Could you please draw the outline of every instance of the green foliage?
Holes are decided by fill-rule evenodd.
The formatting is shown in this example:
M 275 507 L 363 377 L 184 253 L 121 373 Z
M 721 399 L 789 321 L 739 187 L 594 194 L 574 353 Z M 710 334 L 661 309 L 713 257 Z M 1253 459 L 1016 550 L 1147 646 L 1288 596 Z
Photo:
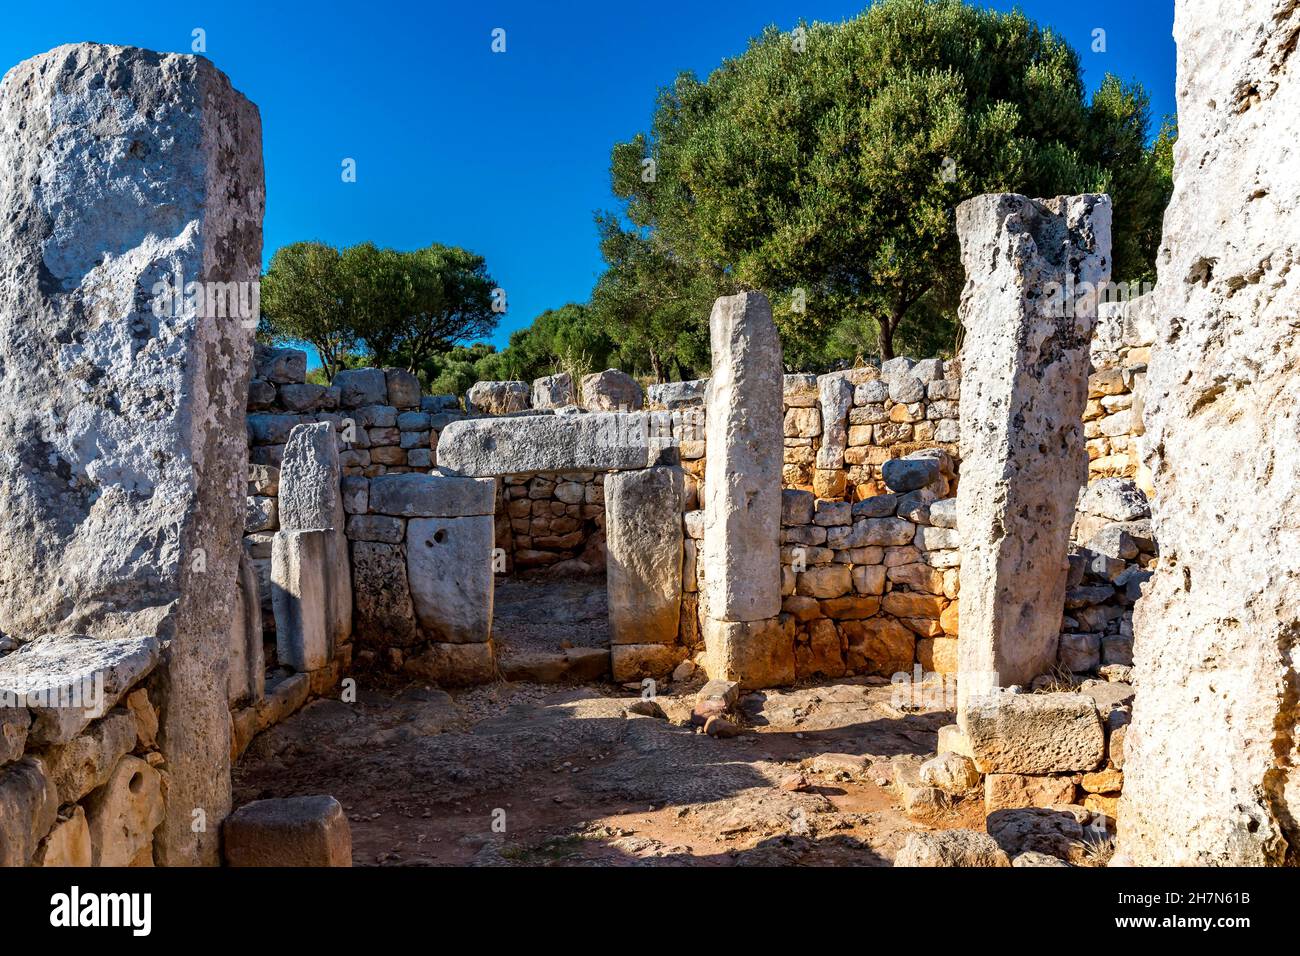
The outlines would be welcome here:
M 606 330 L 617 346 L 621 366 L 626 372 L 647 374 L 657 382 L 664 382 L 670 368 L 675 368 L 679 378 L 688 379 L 709 364 L 706 318 L 713 298 L 706 278 L 673 255 L 647 231 L 624 228 L 614 214 L 597 215 L 602 254 L 609 268 L 599 279 L 592 296 L 591 309 L 598 324 Z
M 492 379 L 496 376 L 482 374 L 497 356 L 494 346 L 486 343 L 477 343 L 467 347 L 458 346 L 444 352 L 436 353 L 428 358 L 420 370 L 421 376 L 430 394 L 448 394 L 463 395 L 476 381 Z
M 436 244 L 410 252 L 379 247 L 368 241 L 339 251 L 319 242 L 298 242 L 277 250 L 262 281 L 262 318 L 258 333 L 265 341 L 306 343 L 317 349 L 327 379 L 356 361 L 418 369 L 436 351 L 445 351 L 455 343 L 487 334 L 495 327 L 498 315 L 491 310 L 493 283 L 482 257 L 462 249 Z
M 343 355 L 357 348 L 361 335 L 345 285 L 339 251 L 319 242 L 299 242 L 277 249 L 261 282 L 261 317 L 257 336 L 264 342 L 300 342 L 312 345 L 319 355 L 326 373 L 330 378 L 340 369 Z
M 901 348 L 951 350 L 956 339 L 955 310 L 963 278 L 953 220 L 957 203 L 984 192 L 1014 191 L 1041 197 L 1111 188 L 1116 198 L 1116 234 L 1127 237 L 1116 266 L 1137 275 L 1154 260 L 1148 237 L 1157 234 L 1165 197 L 1150 151 L 1146 150 L 1147 98 L 1140 88 L 1109 79 L 1086 104 L 1077 54 L 1062 39 L 1022 15 L 980 9 L 957 0 L 883 0 L 842 24 L 804 24 L 793 34 L 770 28 L 702 82 L 688 73 L 660 92 L 650 131 L 612 148 L 611 177 L 629 227 L 616 230 L 602 217 L 602 245 L 618 295 L 608 313 L 640 332 L 643 348 L 681 334 L 676 315 L 657 319 L 656 302 L 684 303 L 746 288 L 763 289 L 773 301 L 789 364 L 807 367 L 876 352 L 887 358 Z M 680 322 L 701 329 L 707 311 L 694 306 Z

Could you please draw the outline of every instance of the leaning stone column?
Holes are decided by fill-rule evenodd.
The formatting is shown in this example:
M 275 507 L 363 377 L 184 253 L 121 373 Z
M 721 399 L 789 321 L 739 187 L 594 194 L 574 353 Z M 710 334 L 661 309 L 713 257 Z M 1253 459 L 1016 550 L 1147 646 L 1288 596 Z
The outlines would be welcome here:
M 244 413 L 260 265 L 264 191 L 259 112 L 204 58 L 80 43 L 61 47 L 14 67 L 0 84 L 0 494 L 8 513 L 0 526 L 0 631 L 23 640 L 54 633 L 83 633 L 102 640 L 153 634 L 167 642 L 159 669 L 162 695 L 159 739 L 169 779 L 166 819 L 154 837 L 157 863 L 216 864 L 219 856 L 219 827 L 230 806 L 227 646 L 240 554 L 247 458 Z
M 979 196 L 959 206 L 957 222 L 967 280 L 959 312 L 964 329 L 960 418 L 962 469 L 957 508 L 963 546 L 959 656 L 959 718 L 972 696 L 997 686 L 1025 683 L 1054 667 L 1066 584 L 1068 540 L 1078 488 L 1086 481 L 1087 463 L 1081 420 L 1086 401 L 1090 337 L 1095 317 L 1098 286 L 1110 278 L 1111 214 L 1108 197 L 1089 195 L 1041 200 L 1006 194 Z
M 1300 7 L 1263 0 L 1224 4 L 1180 0 L 1176 8 L 1179 138 L 1153 305 L 1157 330 L 1147 377 L 1143 450 L 1154 483 L 1153 519 L 1161 558 L 1134 611 L 1135 669 L 1141 683 L 1124 745 L 1124 788 L 1119 811 L 1119 859 L 1138 865 L 1258 865 L 1300 862 L 1300 528 L 1296 510 L 1300 495 L 1300 194 L 1300 74 L 1294 39 L 1300 29 Z
M 710 318 L 713 369 L 707 392 L 706 428 L 709 443 L 704 482 L 704 551 L 707 559 L 705 638 L 712 676 L 736 680 L 749 687 L 772 686 L 794 680 L 793 638 L 778 622 L 781 603 L 779 542 L 781 501 L 783 368 L 780 342 L 766 297 L 752 292 L 717 299 Z

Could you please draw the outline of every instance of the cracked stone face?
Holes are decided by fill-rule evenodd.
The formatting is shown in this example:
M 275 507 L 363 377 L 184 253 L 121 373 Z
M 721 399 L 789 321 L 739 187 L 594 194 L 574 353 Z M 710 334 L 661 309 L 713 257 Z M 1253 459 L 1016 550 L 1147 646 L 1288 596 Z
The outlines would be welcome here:
M 1004 686 L 1028 682 L 1054 667 L 1067 570 L 1066 553 L 1079 487 L 1086 481 L 1087 465 L 1082 429 L 1097 286 L 1110 279 L 1110 202 L 1106 196 L 1087 195 L 1035 201 L 1019 195 L 985 195 L 965 202 L 958 208 L 958 230 L 967 277 L 960 310 L 964 330 L 960 417 L 962 477 L 956 500 L 962 542 L 960 704 L 992 683 Z M 1072 287 L 1083 294 L 1067 307 L 1044 291 Z
M 1294 152 L 1300 132 L 1300 81 L 1294 39 L 1300 28 L 1300 6 L 1268 0 L 1243 0 L 1225 17 L 1221 4 L 1183 0 L 1177 6 L 1179 140 L 1153 305 L 1157 328 L 1147 380 L 1143 450 L 1154 481 L 1153 527 L 1162 557 L 1134 612 L 1134 665 L 1141 684 L 1125 746 L 1125 783 L 1119 823 L 1121 857 L 1136 865 L 1257 865 L 1281 862 L 1300 841 L 1300 754 L 1297 661 L 1300 656 L 1300 527 L 1293 518 L 1300 491 L 1300 335 L 1300 271 L 1300 167 Z
M 166 656 L 161 742 L 169 764 L 173 814 L 159 833 L 161 862 L 216 862 L 216 827 L 192 834 L 189 810 L 202 805 L 214 825 L 229 806 L 225 647 L 243 520 L 246 459 L 244 413 L 260 265 L 264 193 L 259 112 L 207 60 L 93 43 L 58 47 L 11 70 L 0 85 L 0 495 L 9 511 L 0 530 L 0 630 L 22 641 L 58 633 L 120 638 L 143 634 L 172 642 Z

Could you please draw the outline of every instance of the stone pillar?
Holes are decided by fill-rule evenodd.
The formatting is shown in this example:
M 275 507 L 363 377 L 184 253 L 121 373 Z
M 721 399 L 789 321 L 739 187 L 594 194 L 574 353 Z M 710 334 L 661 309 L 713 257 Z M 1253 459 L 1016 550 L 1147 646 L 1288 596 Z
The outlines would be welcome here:
M 341 471 L 335 429 L 329 421 L 297 425 L 292 429 L 282 457 L 279 484 L 279 521 L 281 532 L 324 531 L 323 580 L 324 619 L 330 659 L 337 647 L 351 635 L 353 604 L 351 577 L 341 484 Z
M 168 771 L 167 814 L 155 841 L 156 860 L 163 865 L 217 864 L 220 825 L 230 806 L 227 651 L 242 531 L 247 460 L 244 417 L 261 258 L 264 193 L 259 112 L 204 58 L 95 44 L 66 45 L 16 66 L 0 84 L 0 458 L 0 493 L 8 513 L 0 528 L 0 630 L 23 640 L 57 631 L 110 639 L 150 633 L 168 642 L 161 668 L 159 741 Z
M 1135 609 L 1135 668 L 1141 684 L 1126 739 L 1117 859 L 1138 865 L 1245 866 L 1300 862 L 1300 526 L 1295 516 L 1300 494 L 1300 286 L 1297 282 L 1300 193 L 1300 78 L 1294 40 L 1300 29 L 1300 7 L 1263 0 L 1227 4 L 1179 0 L 1173 29 L 1178 45 L 1179 140 L 1175 150 L 1174 193 L 1166 214 L 1153 311 L 1157 328 L 1147 377 L 1142 448 L 1154 482 L 1153 522 L 1161 558 Z
M 704 553 L 707 559 L 705 638 L 712 676 L 736 680 L 750 687 L 772 686 L 794 680 L 793 638 L 780 623 L 781 592 L 779 547 L 783 450 L 783 372 L 781 348 L 768 301 L 762 294 L 751 292 L 717 299 L 710 315 L 712 370 L 706 401 L 708 448 L 704 485 Z
M 959 718 L 970 698 L 995 686 L 1023 685 L 1055 666 L 1067 572 L 1067 547 L 1076 499 L 1088 471 L 1081 421 L 1086 401 L 1090 337 L 1096 313 L 1098 287 L 1110 279 L 1111 213 L 1108 197 L 1090 195 L 1041 200 L 1006 194 L 977 196 L 958 207 L 957 222 L 967 280 L 959 312 L 964 327 L 960 419 L 962 465 L 957 507 L 962 546 L 961 635 L 959 646 Z
M 611 645 L 620 645 L 620 660 L 636 653 L 628 648 L 638 645 L 657 645 L 646 650 L 650 656 L 663 651 L 658 645 L 676 645 L 681 611 L 683 550 L 682 500 L 684 493 L 684 473 L 680 467 L 668 466 L 609 473 L 603 481 L 606 512 L 607 583 Z M 614 673 L 616 682 L 622 675 Z

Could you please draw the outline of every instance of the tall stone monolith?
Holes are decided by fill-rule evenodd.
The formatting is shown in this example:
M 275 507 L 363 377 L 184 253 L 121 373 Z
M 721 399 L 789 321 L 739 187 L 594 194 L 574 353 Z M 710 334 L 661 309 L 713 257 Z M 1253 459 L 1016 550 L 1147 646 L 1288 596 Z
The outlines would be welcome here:
M 61 47 L 16 66 L 0 83 L 0 497 L 7 511 L 0 528 L 0 630 L 22 641 L 56 633 L 84 633 L 102 639 L 150 633 L 167 642 L 161 665 L 161 744 L 168 776 L 167 815 L 155 838 L 156 861 L 173 865 L 218 863 L 220 824 L 230 807 L 227 643 L 238 569 L 247 461 L 244 415 L 260 265 L 264 190 L 259 112 L 204 58 L 80 43 Z
M 972 198 L 958 207 L 957 224 L 967 278 L 959 312 L 964 329 L 960 417 L 962 466 L 957 505 L 962 554 L 959 716 L 970 697 L 992 687 L 1026 683 L 1054 667 L 1066 584 L 1068 540 L 1077 493 L 1088 475 L 1082 425 L 1089 365 L 1089 347 L 1099 288 L 1110 277 L 1111 211 L 1107 196 L 1088 195 L 1040 200 L 999 193 Z
M 793 680 L 793 637 L 785 633 L 778 620 L 781 605 L 779 545 L 781 501 L 783 368 L 781 346 L 768 301 L 762 294 L 751 292 L 717 299 L 710 315 L 712 370 L 706 401 L 708 448 L 704 486 L 704 550 L 708 564 L 705 601 L 705 638 L 712 675 L 740 681 L 749 686 L 770 686 Z
M 1154 483 L 1153 517 L 1161 558 L 1134 611 L 1135 669 L 1140 686 L 1126 740 L 1117 860 L 1140 865 L 1257 865 L 1300 862 L 1300 522 L 1300 232 L 1300 54 L 1296 53 L 1300 6 L 1267 0 L 1232 3 L 1180 0 L 1176 6 L 1179 137 L 1175 150 L 1174 192 L 1166 214 L 1154 301 L 1156 335 L 1148 371 L 1142 447 Z

